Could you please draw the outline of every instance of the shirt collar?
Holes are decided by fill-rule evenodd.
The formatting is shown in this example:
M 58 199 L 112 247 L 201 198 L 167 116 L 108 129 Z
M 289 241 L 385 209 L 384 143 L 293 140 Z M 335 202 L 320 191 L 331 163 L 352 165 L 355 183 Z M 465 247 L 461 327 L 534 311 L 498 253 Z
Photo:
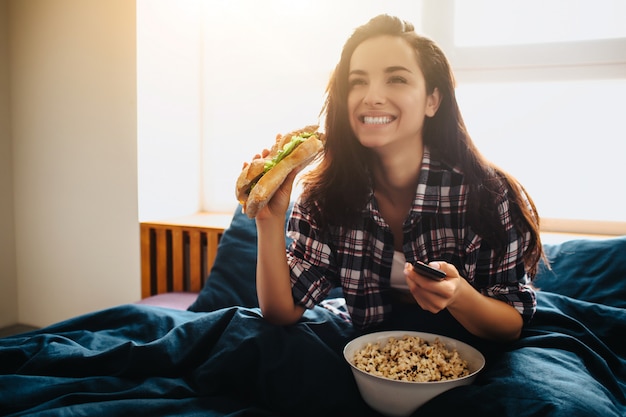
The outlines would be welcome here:
M 425 146 L 418 183 L 410 216 L 414 216 L 426 213 L 436 213 L 439 209 L 441 193 L 441 184 L 437 180 L 435 185 L 430 182 L 430 178 L 442 169 L 441 162 L 431 159 L 431 154 L 429 148 Z
M 413 219 L 427 213 L 437 213 L 439 209 L 441 193 L 441 184 L 429 184 L 430 177 L 443 169 L 442 165 L 439 161 L 431 159 L 431 154 L 429 148 L 425 146 L 420 170 L 418 183 L 412 207 L 409 216 Z M 370 190 L 367 204 L 363 213 L 370 216 L 378 223 L 382 225 L 386 224 L 378 208 L 374 194 L 373 187 L 370 183 Z

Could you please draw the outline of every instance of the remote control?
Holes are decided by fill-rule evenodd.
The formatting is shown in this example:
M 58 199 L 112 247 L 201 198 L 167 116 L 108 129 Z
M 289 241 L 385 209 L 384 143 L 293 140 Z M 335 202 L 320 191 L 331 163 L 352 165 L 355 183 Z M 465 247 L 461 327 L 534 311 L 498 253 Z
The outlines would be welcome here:
M 416 272 L 431 279 L 438 281 L 442 280 L 447 275 L 443 271 L 431 267 L 423 263 L 415 262 L 413 266 Z

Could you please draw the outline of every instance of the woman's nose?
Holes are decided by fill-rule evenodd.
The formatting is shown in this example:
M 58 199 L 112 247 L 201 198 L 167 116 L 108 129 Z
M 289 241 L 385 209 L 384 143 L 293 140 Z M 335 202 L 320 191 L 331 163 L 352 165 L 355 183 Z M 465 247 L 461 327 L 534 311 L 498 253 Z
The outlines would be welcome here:
M 382 87 L 373 83 L 370 83 L 367 88 L 367 90 L 363 100 L 365 104 L 371 106 L 376 105 L 383 104 L 385 100 L 384 91 Z

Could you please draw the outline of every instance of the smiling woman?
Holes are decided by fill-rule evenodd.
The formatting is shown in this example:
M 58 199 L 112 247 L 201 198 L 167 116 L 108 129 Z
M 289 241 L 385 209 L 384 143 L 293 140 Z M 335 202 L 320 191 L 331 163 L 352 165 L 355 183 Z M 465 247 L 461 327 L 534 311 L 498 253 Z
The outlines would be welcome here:
M 365 41 L 357 47 L 351 59 L 351 68 L 348 80 L 350 88 L 347 101 L 352 131 L 359 137 L 361 144 L 367 147 L 390 148 L 389 153 L 394 154 L 394 141 L 402 140 L 411 143 L 415 134 L 421 135 L 424 116 L 432 118 L 438 107 L 440 99 L 438 90 L 429 90 L 421 70 L 415 58 L 415 53 L 404 39 L 398 37 L 383 36 Z M 417 149 L 421 149 L 421 141 L 415 144 Z M 387 127 L 393 127 L 392 133 Z

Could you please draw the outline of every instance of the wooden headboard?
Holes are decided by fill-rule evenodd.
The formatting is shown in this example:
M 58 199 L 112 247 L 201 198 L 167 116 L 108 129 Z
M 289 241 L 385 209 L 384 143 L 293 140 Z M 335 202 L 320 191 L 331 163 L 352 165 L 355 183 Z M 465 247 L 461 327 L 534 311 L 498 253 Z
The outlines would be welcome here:
M 159 221 L 141 222 L 140 227 L 141 255 L 141 285 L 142 299 L 155 295 L 171 292 L 199 292 L 204 284 L 214 262 L 220 238 L 232 219 L 232 214 L 200 212 L 188 216 Z

